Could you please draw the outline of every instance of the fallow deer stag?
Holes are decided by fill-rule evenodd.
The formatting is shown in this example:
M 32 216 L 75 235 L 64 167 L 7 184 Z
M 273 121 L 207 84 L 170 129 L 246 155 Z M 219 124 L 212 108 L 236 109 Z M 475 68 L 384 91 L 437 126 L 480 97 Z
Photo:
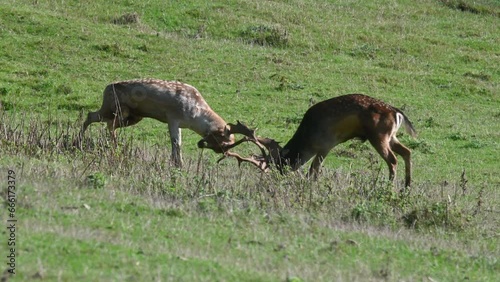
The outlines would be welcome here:
M 198 148 L 208 148 L 218 153 L 223 153 L 242 142 L 246 141 L 246 138 L 235 143 L 233 134 L 242 129 L 244 134 L 250 129 L 237 125 L 229 125 L 215 112 L 210 108 L 197 89 L 190 85 L 175 81 L 168 81 L 153 79 L 143 79 L 117 82 L 108 85 L 104 90 L 102 106 L 97 112 L 89 112 L 80 131 L 73 144 L 81 149 L 84 133 L 89 125 L 95 122 L 106 122 L 114 143 L 116 144 L 116 128 L 132 126 L 146 117 L 155 119 L 168 124 L 172 148 L 172 162 L 178 167 L 182 166 L 182 161 L 180 148 L 181 144 L 181 128 L 189 128 L 203 137 L 198 143 Z
M 416 132 L 410 121 L 402 111 L 377 99 L 361 94 L 349 94 L 323 101 L 314 105 L 307 110 L 296 132 L 283 148 L 274 139 L 256 137 L 246 139 L 258 145 L 260 148 L 265 147 L 269 152 L 269 156 L 264 152 L 262 156 L 249 158 L 243 158 L 234 153 L 225 154 L 237 158 L 239 162 L 249 162 L 263 170 L 268 168 L 269 162 L 273 162 L 282 174 L 286 165 L 295 171 L 308 161 L 314 157 L 309 170 L 309 176 L 316 177 L 323 161 L 331 149 L 337 145 L 353 138 L 358 138 L 364 141 L 368 140 L 389 166 L 389 180 L 394 181 L 396 172 L 397 160 L 395 153 L 403 157 L 405 164 L 405 187 L 411 186 L 411 167 L 410 150 L 398 141 L 396 134 L 402 124 L 412 137 L 416 137 Z

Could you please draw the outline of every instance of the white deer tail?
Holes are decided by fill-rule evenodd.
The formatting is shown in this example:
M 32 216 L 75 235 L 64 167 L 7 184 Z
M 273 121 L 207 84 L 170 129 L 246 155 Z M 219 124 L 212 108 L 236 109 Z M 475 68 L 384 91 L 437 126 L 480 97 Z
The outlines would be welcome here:
M 402 124 L 403 126 L 404 124 L 405 130 L 410 136 L 415 137 L 416 137 L 417 133 L 409 119 L 405 116 L 403 112 L 399 111 L 397 111 L 396 114 L 396 128 L 399 129 Z

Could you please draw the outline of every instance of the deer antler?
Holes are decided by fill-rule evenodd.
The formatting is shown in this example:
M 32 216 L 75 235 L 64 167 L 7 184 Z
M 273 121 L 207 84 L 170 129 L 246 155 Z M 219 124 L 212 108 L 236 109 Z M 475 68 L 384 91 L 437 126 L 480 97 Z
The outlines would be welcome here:
M 230 130 L 229 130 L 231 134 L 237 133 L 245 136 L 244 138 L 226 147 L 225 149 L 228 150 L 244 142 L 250 141 L 258 146 L 264 158 L 267 159 L 267 155 L 265 150 L 265 146 L 260 143 L 258 137 L 256 137 L 255 132 L 258 129 L 250 129 L 249 127 L 242 123 L 238 120 L 236 125 L 234 124 L 229 123 Z
M 282 147 L 274 139 L 258 137 L 255 134 L 256 129 L 251 129 L 247 126 L 239 121 L 237 121 L 237 124 L 228 124 L 230 134 L 235 134 L 235 133 L 244 135 L 244 137 L 240 140 L 224 147 L 224 156 L 217 161 L 218 163 L 228 157 L 233 157 L 237 159 L 239 167 L 242 162 L 248 162 L 254 165 L 264 172 L 268 171 L 270 167 L 270 163 L 273 162 L 278 165 L 281 161 L 280 155 Z M 260 156 L 253 155 L 251 158 L 245 158 L 236 153 L 229 152 L 229 149 L 231 149 L 244 142 L 251 142 L 258 146 L 261 152 Z
M 230 129 L 229 130 L 231 134 L 236 134 L 234 133 L 241 134 L 250 138 L 252 138 L 256 140 L 255 135 L 255 133 L 256 129 L 250 129 L 249 127 L 237 120 L 237 124 L 236 125 L 231 123 L 228 124 Z
M 238 161 L 238 165 L 240 166 L 242 162 L 248 162 L 254 165 L 264 172 L 268 171 L 269 165 L 269 160 L 268 156 L 266 152 L 266 147 L 259 142 L 259 138 L 255 134 L 256 129 L 251 129 L 247 126 L 239 121 L 237 121 L 237 124 L 228 124 L 230 134 L 241 134 L 245 136 L 242 139 L 224 147 L 224 156 L 217 161 L 218 163 L 224 159 L 228 157 L 235 157 Z M 231 149 L 244 142 L 251 142 L 257 145 L 261 152 L 262 156 L 257 159 L 254 156 L 250 158 L 245 158 L 236 153 L 229 152 L 229 149 Z
M 238 166 L 241 166 L 242 161 L 243 162 L 248 162 L 254 165 L 261 170 L 261 171 L 266 172 L 268 171 L 269 167 L 267 160 L 263 157 L 262 158 L 258 160 L 254 158 L 254 156 L 251 157 L 253 158 L 245 158 L 240 156 L 239 154 L 226 151 L 224 154 L 217 162 L 218 163 L 224 159 L 228 157 L 234 157 L 236 158 L 238 162 Z

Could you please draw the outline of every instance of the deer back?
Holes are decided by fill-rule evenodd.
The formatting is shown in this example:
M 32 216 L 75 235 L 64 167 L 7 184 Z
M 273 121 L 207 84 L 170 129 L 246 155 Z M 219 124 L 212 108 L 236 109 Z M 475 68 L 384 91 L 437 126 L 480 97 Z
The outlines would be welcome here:
M 130 114 L 135 116 L 152 118 L 167 123 L 174 122 L 178 123 L 180 127 L 192 129 L 201 135 L 205 135 L 212 131 L 223 130 L 226 123 L 218 114 L 213 111 L 196 88 L 187 84 L 175 81 L 168 81 L 153 79 L 141 79 L 116 82 L 109 85 L 104 89 L 103 107 L 110 107 L 113 112 L 118 112 L 120 107 L 126 107 Z

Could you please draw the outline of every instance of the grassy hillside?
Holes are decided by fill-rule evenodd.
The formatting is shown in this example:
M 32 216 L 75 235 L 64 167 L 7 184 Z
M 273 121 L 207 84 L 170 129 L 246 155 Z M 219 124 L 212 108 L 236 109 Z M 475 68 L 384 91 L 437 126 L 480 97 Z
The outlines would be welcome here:
M 493 0 L 471 1 L 245 1 L 0 1 L 0 180 L 7 182 L 9 169 L 17 173 L 18 273 L 11 279 L 82 280 L 294 280 L 423 280 L 449 280 L 494 281 L 500 268 L 498 243 L 500 122 L 500 20 L 500 4 Z M 285 142 L 292 136 L 307 108 L 313 103 L 346 93 L 365 93 L 403 109 L 420 133 L 415 140 L 403 135 L 399 138 L 413 150 L 414 182 L 410 195 L 400 195 L 385 182 L 386 168 L 369 144 L 349 142 L 334 149 L 326 161 L 321 180 L 311 183 L 298 176 L 261 175 L 248 165 L 237 170 L 233 159 L 214 164 L 218 157 L 209 151 L 200 156 L 195 144 L 199 136 L 183 130 L 183 152 L 188 166 L 180 171 L 168 166 L 170 147 L 166 125 L 150 120 L 120 131 L 121 146 L 115 150 L 108 147 L 103 125 L 93 124 L 88 132 L 97 146 L 86 152 L 67 151 L 62 144 L 78 130 L 82 114 L 99 109 L 103 88 L 112 81 L 144 77 L 183 81 L 198 88 L 212 108 L 230 123 L 240 119 L 259 129 L 258 134 Z M 402 164 L 398 169 L 398 187 L 404 173 Z

